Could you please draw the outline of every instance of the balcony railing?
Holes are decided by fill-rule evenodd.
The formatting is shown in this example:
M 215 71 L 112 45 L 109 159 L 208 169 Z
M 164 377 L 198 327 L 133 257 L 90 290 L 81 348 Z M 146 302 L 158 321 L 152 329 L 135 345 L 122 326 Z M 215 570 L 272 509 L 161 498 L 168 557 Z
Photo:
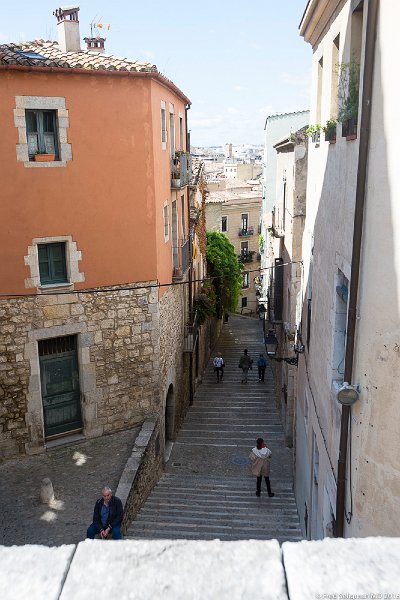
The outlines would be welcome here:
M 245 237 L 249 236 L 254 235 L 254 229 L 253 227 L 249 227 L 247 228 L 243 228 L 239 229 L 238 235 L 241 237 Z
M 175 153 L 175 157 L 171 161 L 171 189 L 179 189 L 183 187 L 188 185 L 190 180 L 190 154 L 185 152 L 180 151 Z
M 195 351 L 198 335 L 198 325 L 197 314 L 196 312 L 193 320 L 193 324 L 185 326 L 185 330 L 184 345 L 183 351 L 191 353 Z
M 190 265 L 191 247 L 191 237 L 186 240 L 180 241 L 180 245 L 173 247 L 173 278 L 180 279 L 184 276 L 188 269 Z
M 255 251 L 249 251 L 245 252 L 241 252 L 238 256 L 238 261 L 241 263 L 249 263 L 253 261 L 253 256 L 254 258 Z

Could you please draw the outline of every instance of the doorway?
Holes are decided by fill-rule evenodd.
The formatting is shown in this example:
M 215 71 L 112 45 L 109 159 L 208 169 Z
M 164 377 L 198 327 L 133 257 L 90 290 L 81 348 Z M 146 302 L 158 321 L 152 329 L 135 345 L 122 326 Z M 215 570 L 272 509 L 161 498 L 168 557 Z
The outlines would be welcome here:
M 41 388 L 44 422 L 45 440 L 73 432 L 78 432 L 82 430 L 82 422 L 80 400 L 80 391 L 77 352 L 77 336 L 67 336 L 47 339 L 38 341 Z
M 172 451 L 174 431 L 175 409 L 174 391 L 172 383 L 170 385 L 167 394 L 165 408 L 165 462 L 167 462 Z

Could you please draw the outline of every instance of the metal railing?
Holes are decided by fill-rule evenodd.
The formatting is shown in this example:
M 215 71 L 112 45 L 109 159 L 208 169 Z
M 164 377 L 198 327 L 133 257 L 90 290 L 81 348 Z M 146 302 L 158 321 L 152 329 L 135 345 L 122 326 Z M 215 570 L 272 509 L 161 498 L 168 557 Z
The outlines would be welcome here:
M 181 279 L 185 274 L 189 268 L 190 264 L 191 252 L 191 237 L 185 240 L 181 240 L 178 246 L 173 247 L 174 264 L 173 265 L 173 277 L 177 279 Z
M 191 171 L 190 164 L 190 154 L 186 152 L 180 151 L 175 153 L 175 157 L 171 159 L 171 189 L 178 189 L 188 185 L 190 181 L 190 175 Z

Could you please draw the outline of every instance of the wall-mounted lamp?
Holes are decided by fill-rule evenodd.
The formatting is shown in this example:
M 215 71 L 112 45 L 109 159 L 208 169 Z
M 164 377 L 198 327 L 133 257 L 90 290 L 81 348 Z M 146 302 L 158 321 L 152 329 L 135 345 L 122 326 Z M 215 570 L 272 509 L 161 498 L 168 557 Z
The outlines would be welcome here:
M 337 392 L 337 399 L 341 404 L 349 406 L 353 405 L 357 401 L 359 397 L 359 393 L 358 386 L 353 386 L 346 382 L 344 382 L 341 387 Z
M 275 334 L 274 330 L 270 329 L 265 339 L 265 343 L 267 355 L 271 360 L 275 360 L 278 362 L 285 362 L 292 365 L 298 365 L 298 354 L 303 353 L 304 351 L 304 345 L 300 343 L 294 344 L 295 357 L 276 357 L 276 354 L 278 346 L 278 341 Z

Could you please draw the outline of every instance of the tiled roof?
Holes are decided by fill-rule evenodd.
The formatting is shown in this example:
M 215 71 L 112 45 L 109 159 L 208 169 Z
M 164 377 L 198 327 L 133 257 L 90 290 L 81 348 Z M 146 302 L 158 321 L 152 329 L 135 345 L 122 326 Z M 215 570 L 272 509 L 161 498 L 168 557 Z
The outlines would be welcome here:
M 0 65 L 11 65 L 32 66 L 60 68 L 77 68 L 102 71 L 106 70 L 111 71 L 140 72 L 153 72 L 157 73 L 157 67 L 148 62 L 138 61 L 106 54 L 91 52 L 84 50 L 77 52 L 62 52 L 57 41 L 45 41 L 41 39 L 29 42 L 4 44 L 0 45 Z
M 261 203 L 262 199 L 261 197 L 261 193 L 257 191 L 252 191 L 237 193 L 232 191 L 224 190 L 222 191 L 212 191 L 207 194 L 206 203 L 209 204 L 214 204 L 231 203 L 238 204 L 247 203 L 252 200 L 255 204 Z

